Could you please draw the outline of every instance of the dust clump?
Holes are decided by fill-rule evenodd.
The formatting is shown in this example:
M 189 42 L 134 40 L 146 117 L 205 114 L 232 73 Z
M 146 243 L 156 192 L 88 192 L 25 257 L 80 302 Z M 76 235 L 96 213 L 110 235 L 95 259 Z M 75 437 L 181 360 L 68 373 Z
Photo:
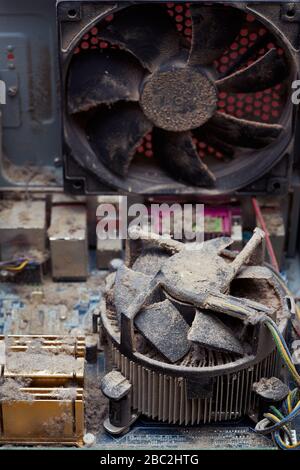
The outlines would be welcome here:
M 56 398 L 62 402 L 68 401 L 72 401 L 76 399 L 77 397 L 77 390 L 75 387 L 63 388 L 65 387 L 60 387 L 54 391 L 52 396 Z
M 65 373 L 72 374 L 80 371 L 82 366 L 75 358 L 67 354 L 63 353 L 56 355 L 52 353 L 44 351 L 42 352 L 29 352 L 14 352 L 8 353 L 6 365 L 9 371 L 15 373 L 22 373 L 24 370 L 27 373 L 32 373 L 45 371 L 50 374 L 61 374 Z
M 65 413 L 61 413 L 59 416 L 53 417 L 43 423 L 43 434 L 45 434 L 50 437 L 55 437 L 63 435 L 66 425 L 71 424 L 72 424 L 72 418 L 71 414 Z
M 69 353 L 73 349 L 71 343 L 65 345 L 62 352 L 61 348 L 58 354 L 55 350 L 52 351 L 45 348 L 43 342 L 38 339 L 29 340 L 24 342 L 26 347 L 26 351 L 15 351 L 11 350 L 11 344 L 8 337 L 6 343 L 6 367 L 10 373 L 21 374 L 25 372 L 27 374 L 41 372 L 45 372 L 48 374 L 66 374 L 73 375 L 82 370 L 82 363 Z
M 32 395 L 23 391 L 22 389 L 29 386 L 31 381 L 30 379 L 10 378 L 2 378 L 0 381 L 0 402 L 28 401 L 32 401 L 33 399 Z
M 86 432 L 96 434 L 103 432 L 103 422 L 108 415 L 108 400 L 102 393 L 100 387 L 100 383 L 101 377 L 99 373 L 95 375 L 89 376 L 88 373 L 85 379 L 84 395 L 85 409 L 85 416 Z

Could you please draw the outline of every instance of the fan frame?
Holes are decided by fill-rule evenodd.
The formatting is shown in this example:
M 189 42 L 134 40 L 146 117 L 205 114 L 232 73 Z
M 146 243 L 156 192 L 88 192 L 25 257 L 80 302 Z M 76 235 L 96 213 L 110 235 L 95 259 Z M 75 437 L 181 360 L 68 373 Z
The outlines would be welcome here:
M 145 177 L 146 166 L 141 164 L 140 173 L 138 177 L 136 172 L 125 179 L 114 174 L 103 165 L 99 178 L 80 164 L 80 156 L 84 151 L 88 156 L 93 152 L 83 131 L 74 125 L 74 118 L 68 115 L 67 108 L 67 76 L 74 49 L 80 40 L 89 30 L 106 16 L 133 5 L 151 3 L 167 3 L 141 0 L 135 2 L 121 1 L 117 3 L 93 1 L 83 2 L 73 0 L 59 2 L 57 13 L 59 34 L 62 93 L 62 109 L 64 153 L 64 185 L 66 190 L 74 194 L 125 193 L 137 193 L 145 195 L 197 195 L 209 200 L 216 197 L 234 193 L 245 195 L 254 194 L 284 194 L 288 191 L 294 157 L 294 143 L 296 127 L 296 112 L 291 103 L 286 105 L 280 121 L 284 128 L 283 135 L 273 143 L 258 151 L 252 150 L 251 154 L 256 154 L 256 164 L 248 165 L 244 170 L 243 178 L 237 178 L 235 172 L 231 178 L 237 183 L 209 189 L 179 182 L 167 174 L 159 167 L 152 168 L 152 179 Z M 296 40 L 295 23 L 291 28 L 291 20 L 282 9 L 285 5 L 273 4 L 266 4 L 252 5 L 245 2 L 236 4 L 232 2 L 229 5 L 255 15 L 282 44 L 290 62 L 293 76 L 291 80 L 295 79 L 299 70 L 299 58 L 296 51 Z M 224 181 L 229 180 L 226 170 L 229 166 L 225 165 L 225 173 L 222 177 Z M 72 18 L 68 14 L 72 9 L 74 14 Z M 193 0 L 191 3 L 207 3 Z M 245 166 L 241 161 L 237 166 Z

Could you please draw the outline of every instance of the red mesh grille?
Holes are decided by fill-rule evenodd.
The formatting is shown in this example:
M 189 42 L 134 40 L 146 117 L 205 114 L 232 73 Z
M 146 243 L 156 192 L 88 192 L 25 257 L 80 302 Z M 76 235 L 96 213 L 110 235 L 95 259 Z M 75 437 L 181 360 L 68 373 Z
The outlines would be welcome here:
M 152 134 L 150 131 L 144 138 L 137 149 L 137 153 L 140 155 L 144 155 L 145 157 L 149 158 L 153 157 L 152 140 Z
M 190 9 L 190 3 L 175 4 L 173 3 L 167 3 L 166 6 L 168 14 L 173 18 L 176 24 L 177 30 L 186 36 L 188 40 L 191 40 L 192 34 L 192 23 Z

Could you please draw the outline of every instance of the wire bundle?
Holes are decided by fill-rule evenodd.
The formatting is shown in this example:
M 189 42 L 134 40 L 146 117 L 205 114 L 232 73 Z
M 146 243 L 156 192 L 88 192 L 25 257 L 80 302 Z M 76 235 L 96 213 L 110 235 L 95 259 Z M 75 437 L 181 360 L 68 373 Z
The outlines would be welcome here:
M 16 273 L 21 271 L 28 265 L 29 261 L 28 259 L 21 258 L 17 258 L 19 259 L 8 261 L 4 261 L 0 262 L 0 270 L 5 271 L 11 272 L 15 272 Z
M 290 427 L 290 423 L 300 414 L 300 377 L 293 362 L 291 355 L 284 338 L 278 328 L 275 322 L 270 318 L 266 317 L 263 321 L 271 333 L 279 353 L 298 387 L 292 391 L 290 391 L 286 400 L 284 401 L 280 410 L 273 406 L 270 407 L 270 412 L 264 414 L 264 419 L 257 424 L 255 430 L 263 434 L 272 434 L 273 439 L 279 448 L 286 450 L 293 450 L 300 449 L 300 441 L 294 443 Z M 281 436 L 284 435 L 285 439 Z
M 271 333 L 275 343 L 278 351 L 289 370 L 294 380 L 300 389 L 300 376 L 297 371 L 292 359 L 290 352 L 284 338 L 283 337 L 276 324 L 271 318 L 266 317 L 263 321 L 269 329 Z
M 291 422 L 300 414 L 300 398 L 299 389 L 297 388 L 290 392 L 286 400 L 284 401 L 280 410 L 274 406 L 270 406 L 270 412 L 264 414 L 264 419 L 257 424 L 255 430 L 263 434 L 270 434 L 271 432 L 274 441 L 278 446 L 280 448 L 284 450 L 295 450 L 300 449 L 300 441 L 294 443 L 294 441 L 290 426 Z

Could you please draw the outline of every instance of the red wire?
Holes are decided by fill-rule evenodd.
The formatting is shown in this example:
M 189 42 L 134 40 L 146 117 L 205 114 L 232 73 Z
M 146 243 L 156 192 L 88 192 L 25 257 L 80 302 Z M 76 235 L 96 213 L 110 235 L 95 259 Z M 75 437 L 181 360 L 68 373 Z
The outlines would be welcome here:
M 270 258 L 271 263 L 274 269 L 278 272 L 280 272 L 279 267 L 274 251 L 270 238 L 269 232 L 268 232 L 265 221 L 261 212 L 257 199 L 253 196 L 252 201 L 253 207 L 258 221 L 261 227 L 265 233 L 265 237 L 267 250 Z

